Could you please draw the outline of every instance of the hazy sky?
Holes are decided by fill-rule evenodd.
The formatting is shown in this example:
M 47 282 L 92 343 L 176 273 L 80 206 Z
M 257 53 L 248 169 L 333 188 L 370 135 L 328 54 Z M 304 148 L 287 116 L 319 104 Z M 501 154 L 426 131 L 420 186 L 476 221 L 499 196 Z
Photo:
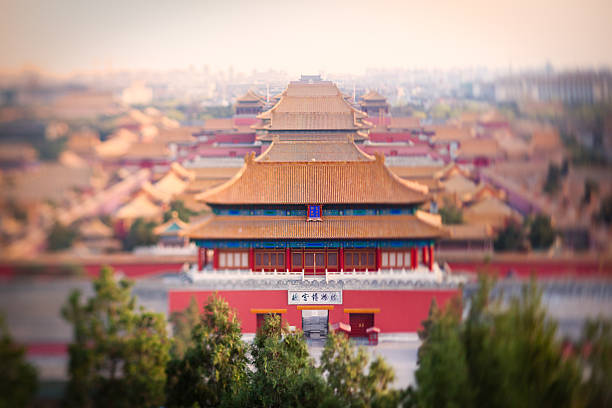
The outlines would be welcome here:
M 542 66 L 547 60 L 557 67 L 591 67 L 612 66 L 612 0 L 433 0 L 307 1 L 227 0 L 216 2 L 205 1 L 23 0 L 0 0 L 0 69 L 12 69 L 31 64 L 60 74 L 79 70 L 120 69 L 161 69 L 209 66 L 213 69 L 233 66 L 236 71 L 278 69 L 291 73 L 310 72 L 362 73 L 366 68 L 443 68 L 480 66 L 509 67 Z

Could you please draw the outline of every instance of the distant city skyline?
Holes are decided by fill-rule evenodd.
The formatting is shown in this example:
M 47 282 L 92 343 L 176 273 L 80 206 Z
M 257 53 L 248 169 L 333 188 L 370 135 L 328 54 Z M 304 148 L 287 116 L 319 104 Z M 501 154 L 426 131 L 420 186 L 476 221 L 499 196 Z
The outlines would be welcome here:
M 0 0 L 3 12 L 0 16 L 0 71 L 15 70 L 29 65 L 56 74 L 111 70 L 165 70 L 209 66 L 211 70 L 232 68 L 235 72 L 282 70 L 290 74 L 328 72 L 362 75 L 367 69 L 398 68 L 465 68 L 482 66 L 495 69 L 543 66 L 547 61 L 560 69 L 612 67 L 612 55 L 609 51 L 609 40 L 612 36 L 612 2 L 604 0 L 485 1 L 481 0 L 420 2 L 381 0 L 377 1 L 297 2 L 228 0 L 223 2 L 193 1 L 162 2 L 158 1 L 86 1 L 56 0 L 51 2 L 30 0 L 16 1 Z

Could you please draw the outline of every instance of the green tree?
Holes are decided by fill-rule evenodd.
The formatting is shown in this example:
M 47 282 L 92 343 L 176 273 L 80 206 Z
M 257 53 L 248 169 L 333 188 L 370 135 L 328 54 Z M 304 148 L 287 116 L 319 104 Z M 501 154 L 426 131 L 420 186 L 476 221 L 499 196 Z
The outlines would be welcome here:
M 546 179 L 543 187 L 543 191 L 550 195 L 555 195 L 559 190 L 561 186 L 562 179 L 562 175 L 561 168 L 557 164 L 553 163 L 549 163 Z
M 0 408 L 19 407 L 28 406 L 35 394 L 37 389 L 37 374 L 35 368 L 26 361 L 26 351 L 24 347 L 16 343 L 11 336 L 3 317 L 0 314 L 0 360 L 1 364 L 0 375 Z
M 515 221 L 511 220 L 498 234 L 494 242 L 494 249 L 497 251 L 523 251 L 526 249 L 525 242 L 525 233 L 522 225 Z
M 595 217 L 599 222 L 603 222 L 607 225 L 612 225 L 612 194 L 609 194 L 601 200 L 600 208 L 598 213 Z
M 456 315 L 446 312 L 440 313 L 428 330 L 429 334 L 416 374 L 417 388 L 413 394 L 419 407 L 483 406 L 492 407 L 580 407 L 580 371 L 574 359 L 565 357 L 556 335 L 556 324 L 547 317 L 541 302 L 541 294 L 533 281 L 524 287 L 521 295 L 507 298 L 491 295 L 492 281 L 481 275 L 478 291 L 470 298 L 468 315 L 463 322 Z
M 551 221 L 549 216 L 538 214 L 530 224 L 529 239 L 532 248 L 537 249 L 546 249 L 550 247 L 554 241 L 555 236 L 555 232 L 552 226 Z
M 241 388 L 247 376 L 246 344 L 242 341 L 240 325 L 235 313 L 229 306 L 225 300 L 215 295 L 210 296 L 199 322 L 192 331 L 192 344 L 186 351 L 182 358 L 175 358 L 170 361 L 167 368 L 168 381 L 166 385 L 167 407 L 211 407 L 218 406 L 226 399 L 233 397 L 237 390 Z
M 290 332 L 287 325 L 282 325 L 279 315 L 271 315 L 266 317 L 263 327 L 258 332 L 250 349 L 252 369 L 249 374 L 249 381 L 231 402 L 230 406 L 239 407 L 245 406 L 254 407 L 317 407 L 333 404 L 324 380 L 309 354 L 302 332 Z
M 450 203 L 446 203 L 444 207 L 440 208 L 439 213 L 441 216 L 443 224 L 463 224 L 463 214 L 461 209 Z
M 72 292 L 62 310 L 63 317 L 73 326 L 73 341 L 69 346 L 69 380 L 64 402 L 66 406 L 83 407 L 105 407 L 160 406 L 164 401 L 164 386 L 166 379 L 165 369 L 168 358 L 170 343 L 166 331 L 166 323 L 163 315 L 149 312 L 142 309 L 136 310 L 135 299 L 131 293 L 132 282 L 124 280 L 116 280 L 111 268 L 105 267 L 100 270 L 100 275 L 94 282 L 94 296 L 82 303 L 80 291 Z
M 584 370 L 587 374 L 585 383 L 583 386 L 586 406 L 593 407 L 608 407 L 612 406 L 612 321 L 599 318 L 594 320 L 589 320 L 585 325 L 579 347 L 583 351 L 584 359 Z
M 190 217 L 198 213 L 192 211 L 185 206 L 183 200 L 176 200 L 171 202 L 170 207 L 171 208 L 164 213 L 164 222 L 170 220 L 173 216 L 173 212 L 177 211 L 178 218 L 185 222 L 189 222 Z
M 181 358 L 189 347 L 190 348 L 193 344 L 192 331 L 201 321 L 201 313 L 197 304 L 195 297 L 192 297 L 189 306 L 183 311 L 173 312 L 170 317 L 169 320 L 173 327 L 173 343 L 171 349 L 171 355 L 174 357 Z
M 66 142 L 67 141 L 66 137 L 62 137 L 54 140 L 50 140 L 45 138 L 34 142 L 34 147 L 38 150 L 39 158 L 44 161 L 57 161 L 61 153 L 65 150 Z
M 154 245 L 158 239 L 153 231 L 156 226 L 155 222 L 150 221 L 146 221 L 142 218 L 137 218 L 132 224 L 126 236 L 123 241 L 123 246 L 125 250 L 130 251 L 139 246 L 147 246 Z
M 582 200 L 582 205 L 586 205 L 590 204 L 593 194 L 598 193 L 599 189 L 599 185 L 598 184 L 595 180 L 588 178 L 585 180 L 584 187 L 584 192 Z
M 328 337 L 321 358 L 321 368 L 331 390 L 336 397 L 341 401 L 343 406 L 352 407 L 368 407 L 397 405 L 398 394 L 388 389 L 395 378 L 394 371 L 385 361 L 382 357 L 377 357 L 368 365 L 369 358 L 366 351 L 361 347 L 356 349 L 343 334 L 332 333 Z
M 56 221 L 51 228 L 47 237 L 47 249 L 50 251 L 57 251 L 70 248 L 73 244 L 74 240 L 78 237 L 78 233 L 76 229 L 72 226 L 66 226 Z
M 466 354 L 462 339 L 460 321 L 456 316 L 447 311 L 441 312 L 434 308 L 430 326 L 427 331 L 427 336 L 419 351 L 419 369 L 414 373 L 417 386 L 414 398 L 418 407 L 464 407 L 473 406 L 473 397 L 470 387 L 469 373 Z

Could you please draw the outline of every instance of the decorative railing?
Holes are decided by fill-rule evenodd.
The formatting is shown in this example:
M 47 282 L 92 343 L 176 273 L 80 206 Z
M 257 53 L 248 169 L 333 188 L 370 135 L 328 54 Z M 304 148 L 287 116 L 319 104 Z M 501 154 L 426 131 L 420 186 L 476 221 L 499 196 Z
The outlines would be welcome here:
M 192 283 L 203 282 L 215 282 L 230 281 L 239 282 L 267 280 L 268 281 L 317 282 L 324 284 L 349 281 L 356 282 L 362 281 L 395 282 L 411 282 L 417 284 L 435 284 L 443 282 L 454 284 L 458 284 L 466 281 L 463 276 L 450 275 L 435 263 L 432 271 L 425 264 L 413 269 L 388 269 L 359 271 L 355 270 L 341 271 L 327 271 L 320 275 L 308 275 L 304 270 L 300 271 L 275 270 L 269 271 L 254 271 L 242 269 L 208 269 L 198 270 L 196 265 L 185 264 L 182 271 Z

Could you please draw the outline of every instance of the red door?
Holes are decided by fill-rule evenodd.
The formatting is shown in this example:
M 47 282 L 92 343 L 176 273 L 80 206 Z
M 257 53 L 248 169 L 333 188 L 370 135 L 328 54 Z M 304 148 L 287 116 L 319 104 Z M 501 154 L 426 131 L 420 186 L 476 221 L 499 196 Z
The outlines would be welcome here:
M 367 337 L 366 329 L 374 326 L 374 314 L 370 313 L 352 313 L 348 315 L 351 329 L 350 337 Z
M 304 275 L 325 275 L 325 251 L 317 251 L 305 250 L 304 255 Z

